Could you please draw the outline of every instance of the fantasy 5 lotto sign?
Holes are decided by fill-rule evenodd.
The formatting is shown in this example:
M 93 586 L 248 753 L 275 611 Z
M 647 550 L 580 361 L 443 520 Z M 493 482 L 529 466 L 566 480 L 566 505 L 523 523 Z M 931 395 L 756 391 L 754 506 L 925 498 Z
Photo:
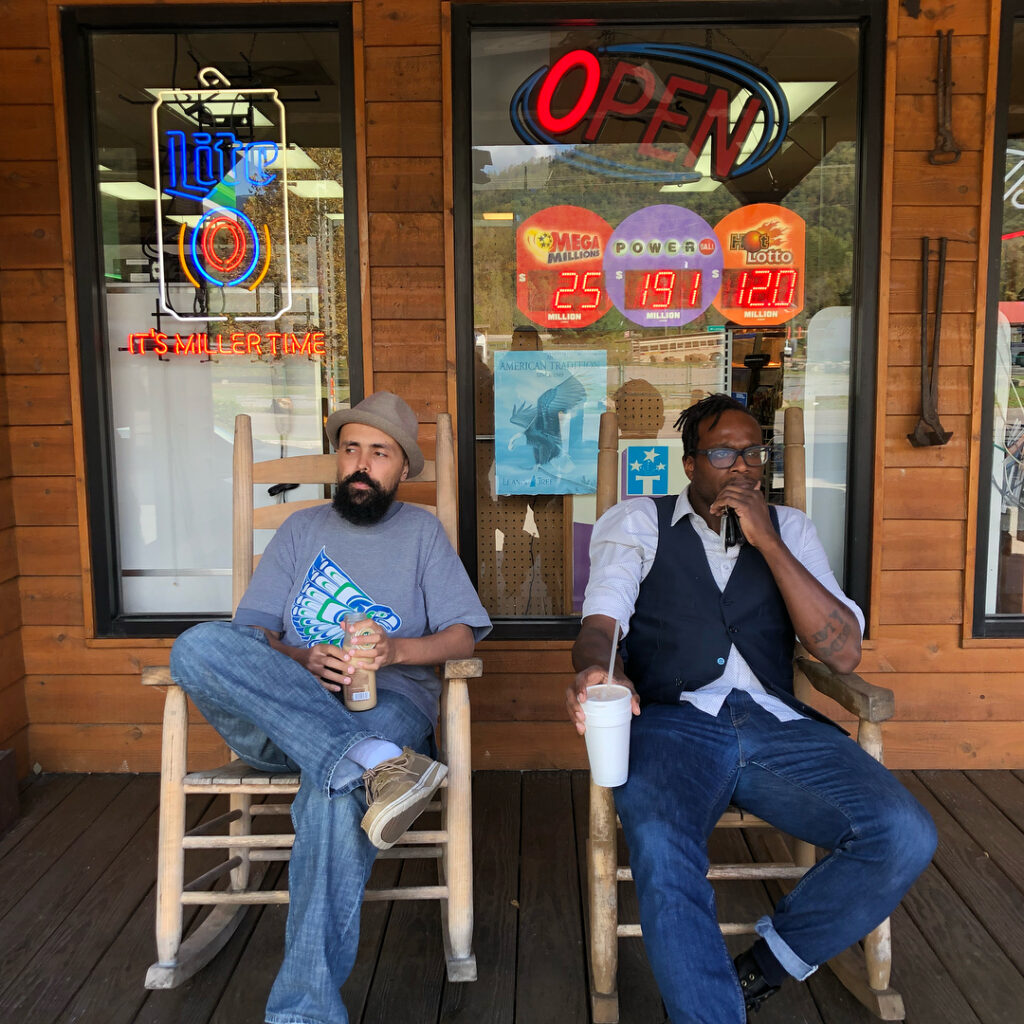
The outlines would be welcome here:
M 572 206 L 551 207 L 533 214 L 517 230 L 517 305 L 535 323 L 548 328 L 586 327 L 594 323 L 614 305 L 626 318 L 643 327 L 678 327 L 693 321 L 713 305 L 727 320 L 740 325 L 765 326 L 786 323 L 803 309 L 804 221 L 793 212 L 771 204 L 757 204 L 732 211 L 715 228 L 686 208 L 664 204 L 648 207 L 632 213 L 615 228 L 590 210 Z

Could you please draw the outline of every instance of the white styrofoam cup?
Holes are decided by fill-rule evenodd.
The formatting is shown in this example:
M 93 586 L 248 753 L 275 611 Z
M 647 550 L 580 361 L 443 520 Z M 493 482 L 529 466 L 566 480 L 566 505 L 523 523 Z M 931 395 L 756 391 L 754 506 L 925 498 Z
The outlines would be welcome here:
M 619 786 L 626 782 L 628 772 L 630 727 L 632 716 L 631 702 L 632 696 L 628 688 L 619 684 L 603 683 L 586 688 L 587 699 L 583 703 L 586 721 L 585 738 L 592 779 L 595 784 L 605 787 Z

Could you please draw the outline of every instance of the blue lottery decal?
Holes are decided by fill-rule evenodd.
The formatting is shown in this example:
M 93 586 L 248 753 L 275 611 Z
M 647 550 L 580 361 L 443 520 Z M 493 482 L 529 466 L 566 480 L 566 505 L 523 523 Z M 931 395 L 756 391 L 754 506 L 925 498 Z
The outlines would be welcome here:
M 647 445 L 637 446 L 629 445 L 626 450 L 626 496 L 654 496 L 669 494 L 669 450 L 667 446 L 659 445 Z

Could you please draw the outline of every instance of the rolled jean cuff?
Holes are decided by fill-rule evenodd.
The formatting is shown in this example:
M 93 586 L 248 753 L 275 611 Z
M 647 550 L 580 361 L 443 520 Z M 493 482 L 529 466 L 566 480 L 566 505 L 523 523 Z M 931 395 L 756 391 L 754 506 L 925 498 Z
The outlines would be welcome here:
M 755 923 L 755 932 L 765 940 L 771 951 L 780 964 L 788 973 L 799 981 L 803 981 L 818 969 L 818 965 L 809 965 L 802 960 L 776 931 L 769 916 L 764 916 Z

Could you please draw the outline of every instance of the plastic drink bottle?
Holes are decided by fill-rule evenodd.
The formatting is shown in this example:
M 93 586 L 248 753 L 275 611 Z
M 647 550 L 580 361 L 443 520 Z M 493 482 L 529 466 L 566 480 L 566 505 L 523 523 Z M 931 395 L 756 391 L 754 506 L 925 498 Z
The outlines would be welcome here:
M 350 711 L 362 711 L 374 708 L 377 704 L 376 681 L 376 674 L 374 670 L 356 668 L 352 674 L 352 681 L 344 688 L 344 704 Z M 352 652 L 360 650 L 359 638 L 374 632 L 370 625 L 371 621 L 363 613 L 351 612 L 345 614 L 346 631 L 343 647 Z

